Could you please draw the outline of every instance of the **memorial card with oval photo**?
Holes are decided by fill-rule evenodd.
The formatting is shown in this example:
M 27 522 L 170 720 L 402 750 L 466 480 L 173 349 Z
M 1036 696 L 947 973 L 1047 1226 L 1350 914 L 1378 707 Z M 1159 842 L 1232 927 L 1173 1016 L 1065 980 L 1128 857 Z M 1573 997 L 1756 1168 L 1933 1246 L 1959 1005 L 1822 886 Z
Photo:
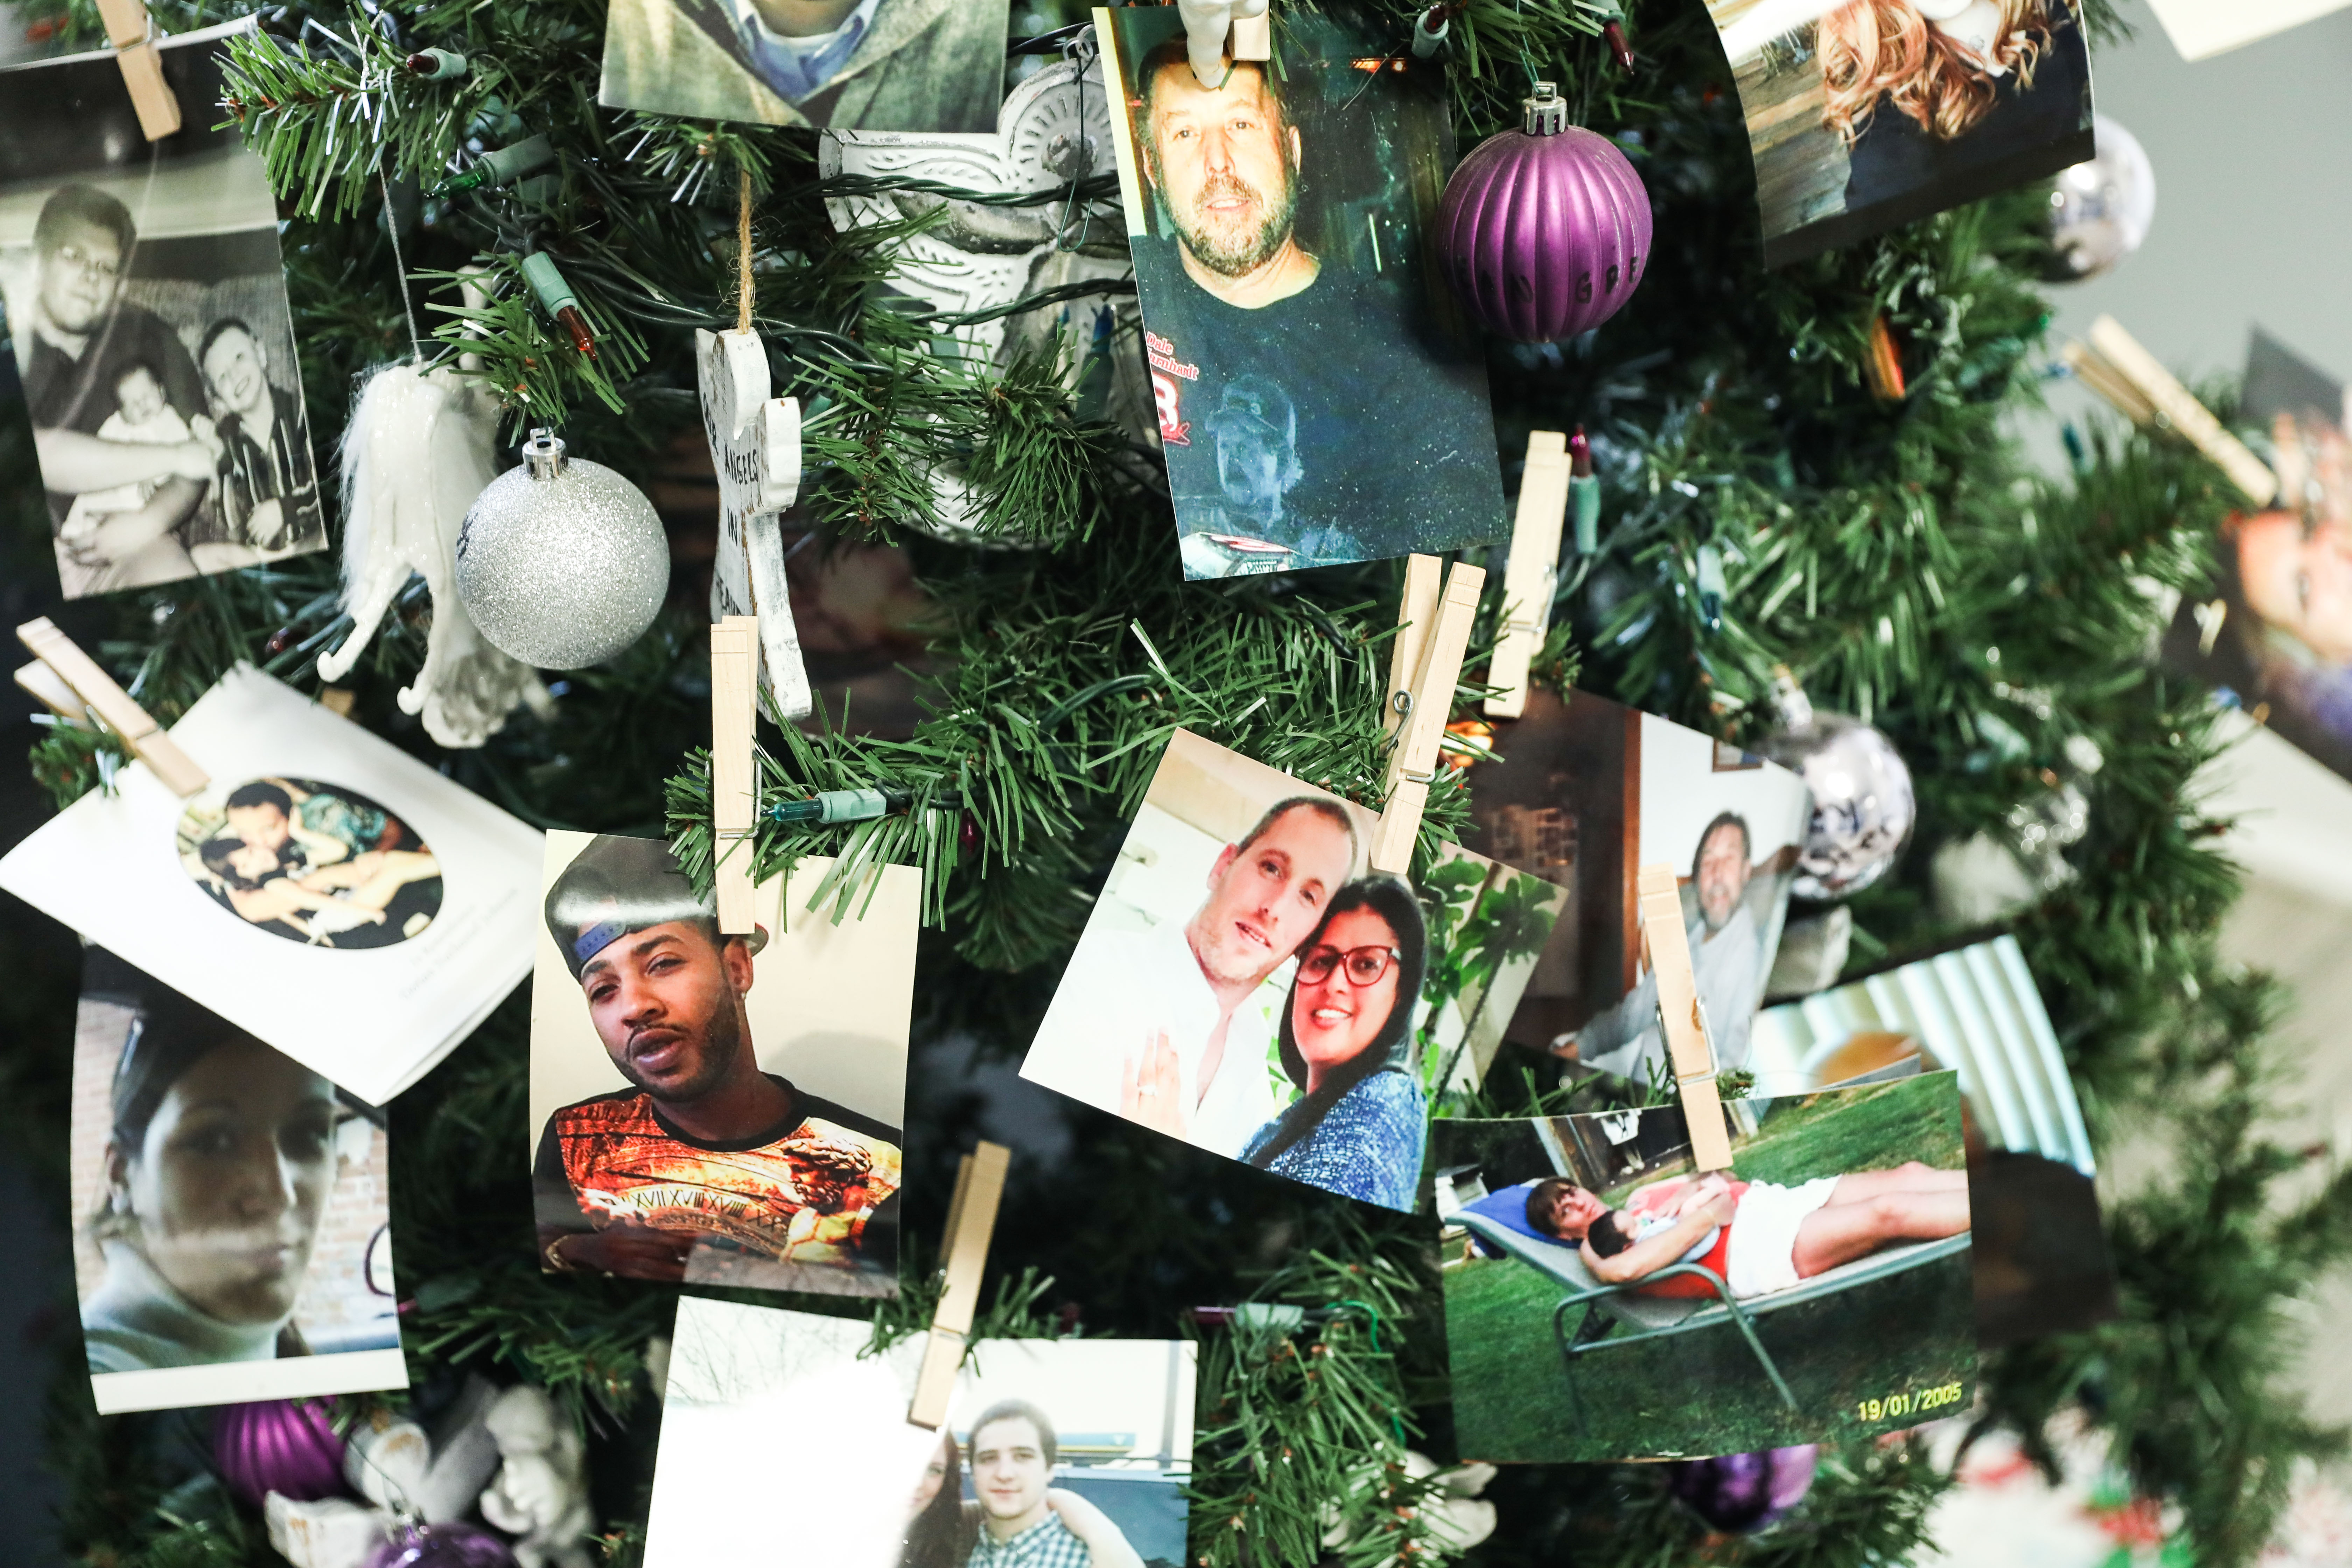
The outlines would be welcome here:
M 1432 227 L 1454 154 L 1441 62 L 1412 59 L 1390 29 L 1299 6 L 1284 10 L 1273 62 L 1235 62 L 1216 88 L 1203 87 L 1188 60 L 1183 18 L 1177 7 L 1131 6 L 1093 12 L 1112 78 L 1112 132 L 1158 419 L 1187 579 L 1223 577 L 1452 550 L 1507 536 L 1482 340 L 1462 317 L 1434 266 Z
M 2084 24 L 2073 0 L 1707 0 L 1739 94 L 1753 155 L 1767 265 L 1795 261 L 2051 175 L 2094 156 L 2092 92 Z
M 1969 1177 L 1956 1074 L 1946 1070 L 1845 1089 L 1724 1102 L 1733 1163 L 1727 1171 L 1698 1173 L 1680 1106 L 1537 1119 L 1441 1121 L 1433 1127 L 1430 1161 L 1459 1453 L 1467 1460 L 1542 1462 L 1694 1458 L 1885 1436 L 1968 1407 L 1978 1363 Z
M 182 105 L 183 129 L 159 142 L 142 135 L 114 55 L 105 50 L 0 68 L 0 289 L 38 449 L 62 591 L 70 599 L 246 567 L 323 549 L 327 541 L 281 259 L 277 207 L 261 158 L 243 145 L 236 124 L 221 116 L 223 38 L 255 24 L 248 19 L 155 41 L 164 79 Z
M 1183 1340 L 986 1340 L 976 1345 L 958 1374 L 945 1420 L 937 1431 L 910 1425 L 908 1414 L 925 1340 L 919 1334 L 873 1352 L 873 1323 L 690 1296 L 680 1299 L 643 1558 L 645 1568 L 690 1568 L 770 1562 L 854 1568 L 1176 1568 L 1186 1563 L 1198 1345 Z
M 209 781 L 184 800 L 138 761 L 49 821 L 0 861 L 0 885 L 370 1104 L 383 1104 L 439 1061 L 529 973 L 540 834 L 373 733 L 249 667 L 237 667 L 194 705 L 170 732 Z
M 543 1269 L 863 1297 L 896 1295 L 905 1095 L 922 873 L 908 866 L 882 867 L 845 892 L 828 887 L 835 861 L 809 856 L 756 889 L 753 931 L 723 936 L 710 894 L 696 890 L 662 839 L 553 832 L 547 837 L 533 987 L 530 1108 L 538 1246 Z
M 100 1414 L 404 1388 L 388 1215 L 387 1141 L 382 1113 L 340 1092 L 327 1079 L 100 947 L 88 949 L 74 1045 L 69 1160 L 79 1314 L 94 1402 Z
M 1490 1058 L 1568 896 L 1560 886 L 1449 844 L 1417 880 L 1370 870 L 1366 860 L 1375 814 L 1181 729 L 1173 734 L 1021 1070 L 1028 1080 L 1253 1167 L 1402 1213 L 1413 1208 L 1432 1100 L 1475 1085 L 1477 1066 Z

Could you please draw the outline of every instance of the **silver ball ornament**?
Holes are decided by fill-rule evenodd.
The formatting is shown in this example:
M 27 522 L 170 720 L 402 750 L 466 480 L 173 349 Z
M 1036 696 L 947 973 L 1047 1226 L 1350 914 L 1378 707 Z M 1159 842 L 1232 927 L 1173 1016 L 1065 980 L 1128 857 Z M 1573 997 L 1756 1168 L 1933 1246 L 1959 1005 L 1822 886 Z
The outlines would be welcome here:
M 2141 246 L 2151 226 L 2156 205 L 2156 188 L 2152 164 L 2142 146 L 2128 131 L 2103 114 L 2095 114 L 2095 156 L 2060 172 L 2051 199 L 2049 236 L 2052 248 L 2044 267 L 2045 277 L 2053 281 L 2081 280 L 2107 273 Z
M 1917 813 L 1911 774 L 1897 750 L 1881 731 L 1849 716 L 1816 712 L 1790 686 L 1780 698 L 1785 727 L 1762 742 L 1762 754 L 1799 773 L 1812 795 L 1812 813 L 1791 890 L 1799 897 L 1816 900 L 1844 899 L 1871 886 L 1889 869 L 1912 834 Z
M 499 476 L 481 491 L 467 512 L 457 543 L 455 582 L 458 597 L 486 639 L 508 656 L 541 669 L 572 669 L 600 663 L 627 647 L 651 626 L 667 593 L 669 569 L 667 540 L 653 505 L 635 487 L 604 465 L 564 457 L 563 443 L 545 429 L 533 429 L 521 466 Z

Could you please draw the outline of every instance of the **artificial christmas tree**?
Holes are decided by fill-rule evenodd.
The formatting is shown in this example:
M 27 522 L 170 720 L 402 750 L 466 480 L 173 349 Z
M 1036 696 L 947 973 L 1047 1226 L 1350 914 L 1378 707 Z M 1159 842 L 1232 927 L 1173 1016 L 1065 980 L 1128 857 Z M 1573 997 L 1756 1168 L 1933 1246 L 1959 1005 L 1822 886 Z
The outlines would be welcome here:
M 993 1253 L 1004 1286 L 974 1337 L 1067 1328 L 1165 1338 L 1194 1306 L 1251 1300 L 1312 1310 L 1204 1331 L 1190 1556 L 1211 1566 L 1429 1561 L 1446 1551 L 1406 1447 L 1454 1458 L 1426 1223 L 1277 1184 L 1078 1107 L 1006 1101 L 1007 1083 L 1169 734 L 1179 727 L 1378 809 L 1396 563 L 1186 584 L 1157 457 L 1087 407 L 1056 353 L 1026 351 L 1001 367 L 933 349 L 963 321 L 888 296 L 894 229 L 835 230 L 819 178 L 809 132 L 599 109 L 600 7 L 489 2 L 279 8 L 232 48 L 226 116 L 269 163 L 320 459 L 353 376 L 410 353 L 409 314 L 509 408 L 508 446 L 545 424 L 657 495 L 676 440 L 700 448 L 693 333 L 734 326 L 739 192 L 750 190 L 758 331 L 803 417 L 799 521 L 829 549 L 878 542 L 905 549 L 930 598 L 920 721 L 883 735 L 836 708 L 809 728 L 762 726 L 762 804 L 857 788 L 901 792 L 908 808 L 848 825 L 762 819 L 761 874 L 804 852 L 922 868 L 929 914 L 908 1135 L 908 1235 L 938 1235 L 954 1151 L 1013 1117 L 1028 1136 Z M 1658 0 L 1627 13 L 1636 75 L 1610 58 L 1598 10 L 1528 0 L 1449 4 L 1446 82 L 1461 142 L 1512 127 L 1538 72 L 1630 154 L 1654 205 L 1654 240 L 1635 299 L 1593 334 L 1554 345 L 1491 345 L 1500 450 L 1523 452 L 1529 428 L 1588 430 L 1602 492 L 1597 552 L 1569 558 L 1538 683 L 1587 688 L 1751 746 L 1773 729 L 1773 668 L 1891 739 L 1917 783 L 1919 819 L 1905 858 L 1851 904 L 1856 966 L 1943 942 L 1927 872 L 1934 853 L 2046 798 L 2078 739 L 2098 748 L 2072 877 L 2016 921 L 2097 1135 L 2168 1143 L 2166 1174 L 2111 1211 L 2123 1316 L 1986 1360 L 1982 1416 L 2031 1434 L 2070 1404 L 2108 1432 L 2140 1488 L 2178 1504 L 2200 1563 L 2249 1562 L 2285 1495 L 2290 1460 L 2329 1441 L 2268 1384 L 2299 1289 L 2352 1249 L 2346 1179 L 2284 1193 L 2301 1159 L 2263 1141 L 2264 981 L 2223 969 L 2213 939 L 2234 883 L 2188 789 L 2215 743 L 2207 697 L 2144 666 L 2159 617 L 2139 583 L 2189 583 L 2231 493 L 2207 460 L 2161 434 L 2095 433 L 2071 479 L 2032 473 L 2000 435 L 2043 360 L 2047 190 L 2014 191 L 1778 270 L 1762 268 L 1748 142 L 1715 29 L 1698 5 Z M 404 1341 L 423 1412 L 472 1371 L 543 1384 L 586 1433 L 593 1504 L 613 1562 L 641 1542 L 659 1409 L 647 1378 L 676 1292 L 627 1281 L 542 1277 L 526 1242 L 525 1005 L 514 998 L 392 1111 Z M 346 682 L 362 721 L 516 813 L 548 826 L 669 835 L 692 875 L 710 866 L 702 597 L 687 584 L 653 631 L 466 752 L 442 752 L 396 702 L 425 658 L 425 606 L 401 599 Z M 240 658 L 301 686 L 344 634 L 331 555 L 113 597 L 104 653 L 167 723 Z M 258 1517 L 205 1489 L 169 1417 L 96 1418 L 73 1378 L 58 1395 L 54 1455 L 71 1480 L 67 1544 L 93 1563 L 270 1563 Z M 1707 1534 L 1656 1467 L 1507 1467 L 1484 1491 L 1500 1523 L 1467 1563 L 1686 1561 Z M 1719 1561 L 1864 1565 L 1904 1561 L 1943 1481 L 1916 1445 L 1822 1453 L 1811 1495 L 1771 1531 L 1711 1548 Z M 63 981 L 16 994 L 9 1135 L 35 1150 L 62 1142 Z M 1117 195 L 1100 163 L 1045 194 L 929 190 L 963 209 L 1076 210 Z M 60 802 L 95 784 L 107 739 L 59 727 L 32 761 Z M 541 174 L 419 198 L 535 136 L 553 150 Z M 1485 1116 L 1559 1105 L 1507 1056 L 1478 1098 Z M 1465 823 L 1466 789 L 1442 771 L 1422 826 L 1423 855 Z M 1422 5 L 1329 2 L 1409 47 Z M 933 472 L 953 466 L 974 544 L 947 542 Z M 926 1326 L 932 1289 L 911 1262 L 887 1331 Z M 1862 372 L 1883 321 L 1905 391 L 1877 396 Z M 556 258 L 572 302 L 557 320 L 527 275 L 530 257 Z M 4 447 L 9 505 L 39 485 L 21 433 Z M 1111 300 L 1118 284 L 1086 278 L 1034 305 Z M 1037 36 L 1084 16 L 1041 4 L 1014 17 Z M 468 61 L 454 77 L 406 68 L 428 47 Z M 227 13 L 167 3 L 157 18 L 181 29 Z M 1489 591 L 1467 678 L 1481 671 L 1498 595 Z M 679 556 L 714 515 L 677 518 Z

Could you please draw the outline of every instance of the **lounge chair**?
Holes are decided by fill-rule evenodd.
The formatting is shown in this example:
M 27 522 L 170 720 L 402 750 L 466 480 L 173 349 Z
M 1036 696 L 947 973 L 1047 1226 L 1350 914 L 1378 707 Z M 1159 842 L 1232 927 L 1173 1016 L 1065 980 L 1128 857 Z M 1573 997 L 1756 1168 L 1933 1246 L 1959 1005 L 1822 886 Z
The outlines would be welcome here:
M 1598 1280 L 1585 1266 L 1579 1247 L 1534 1232 L 1524 1218 L 1528 1183 L 1491 1194 L 1449 1216 L 1491 1249 L 1527 1264 L 1568 1290 L 1551 1315 L 1553 1333 L 1562 1355 L 1572 1407 L 1580 1433 L 1588 1428 L 1574 1374 L 1577 1357 L 1604 1349 L 1729 1324 L 1738 1329 L 1780 1398 L 1793 1413 L 1801 1407 L 1757 1332 L 1755 1319 L 1969 1251 L 1969 1234 L 1893 1247 L 1803 1280 L 1791 1289 L 1741 1300 L 1733 1297 L 1721 1276 L 1699 1264 L 1675 1264 L 1634 1282 L 1609 1286 Z M 1717 1299 L 1664 1298 L 1639 1293 L 1638 1286 L 1679 1275 L 1696 1276 L 1714 1290 Z M 1565 1323 L 1572 1308 L 1590 1307 L 1571 1341 Z M 1615 1335 L 1621 1325 L 1634 1331 Z

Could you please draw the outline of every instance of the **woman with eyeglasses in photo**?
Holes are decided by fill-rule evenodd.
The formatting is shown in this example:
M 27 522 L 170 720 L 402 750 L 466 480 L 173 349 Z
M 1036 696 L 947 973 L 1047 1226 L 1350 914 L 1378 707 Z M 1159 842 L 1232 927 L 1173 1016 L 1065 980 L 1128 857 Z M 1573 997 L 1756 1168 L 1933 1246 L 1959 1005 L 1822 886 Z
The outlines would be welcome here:
M 1392 878 L 1376 877 L 1347 884 L 1332 898 L 1319 929 L 1300 947 L 1295 978 L 1277 1028 L 1281 1064 L 1301 1096 L 1253 1136 L 1241 1154 L 1246 1163 L 1330 1191 L 1402 1212 L 1413 1207 L 1427 1121 L 1427 1101 L 1414 1072 L 1412 1021 L 1426 967 L 1426 929 L 1420 905 L 1409 887 Z
M 344 1112 L 329 1081 L 175 993 L 151 998 L 134 1025 L 113 1078 L 105 1205 L 89 1227 L 106 1260 L 103 1284 L 83 1305 L 88 1364 L 94 1373 L 267 1360 L 312 1353 L 292 1321 L 338 1168 L 336 1131 Z
M 1843 208 L 1849 213 L 1933 185 L 1942 177 L 2041 148 L 2087 123 L 2087 59 L 2080 31 L 2066 0 L 1850 0 L 1821 16 L 1812 39 L 1824 92 L 1823 121 L 1846 148 L 1850 161 Z

